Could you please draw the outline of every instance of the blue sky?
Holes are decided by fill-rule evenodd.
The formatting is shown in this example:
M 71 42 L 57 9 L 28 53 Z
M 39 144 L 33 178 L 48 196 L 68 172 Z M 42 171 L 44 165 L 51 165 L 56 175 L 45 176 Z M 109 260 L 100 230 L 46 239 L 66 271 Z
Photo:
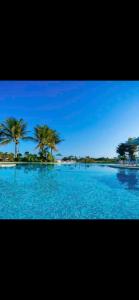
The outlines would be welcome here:
M 37 124 L 46 124 L 60 132 L 61 136 L 64 140 L 59 146 L 59 152 L 63 155 L 75 155 L 80 156 L 89 155 L 94 157 L 107 156 L 111 157 L 116 156 L 115 148 L 120 142 L 124 142 L 130 137 L 139 137 L 139 81 L 8 81 L 0 81 L 0 122 L 4 120 L 6 117 L 13 116 L 17 118 L 22 118 L 26 120 L 28 124 L 28 128 L 33 134 L 33 127 Z M 31 142 L 22 142 L 20 148 L 20 152 L 30 151 L 36 154 L 35 144 Z M 14 144 L 6 146 L 1 146 L 0 151 L 14 151 Z

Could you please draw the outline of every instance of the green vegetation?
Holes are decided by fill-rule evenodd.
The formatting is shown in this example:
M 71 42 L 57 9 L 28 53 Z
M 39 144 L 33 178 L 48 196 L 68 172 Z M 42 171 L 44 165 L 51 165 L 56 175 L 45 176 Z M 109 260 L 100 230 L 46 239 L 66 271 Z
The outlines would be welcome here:
M 15 148 L 14 153 L 0 152 L 0 161 L 5 161 L 9 162 L 13 161 L 22 162 L 55 162 L 55 157 L 53 156 L 53 152 L 58 152 L 57 145 L 64 140 L 62 140 L 59 133 L 55 130 L 51 128 L 47 125 L 37 125 L 34 129 L 33 136 L 28 136 L 29 132 L 27 129 L 27 123 L 22 119 L 18 119 L 11 117 L 5 120 L 4 122 L 0 123 L 0 146 L 6 145 L 12 142 L 15 144 Z M 102 157 L 96 158 L 88 156 L 83 157 L 79 157 L 71 155 L 60 159 L 64 162 L 73 161 L 81 163 L 117 163 L 119 159 L 125 161 L 129 159 L 134 162 L 135 158 L 135 154 L 137 150 L 137 146 L 134 142 L 134 138 L 129 138 L 127 142 L 119 144 L 116 150 L 118 157 L 110 158 L 106 157 Z M 19 145 L 23 141 L 31 141 L 37 144 L 35 148 L 39 153 L 34 154 L 27 152 L 24 153 L 24 155 L 19 152 Z M 56 156 L 63 156 L 59 153 L 57 153 Z
M 54 162 L 55 160 L 54 156 L 53 155 L 53 151 L 57 151 L 57 149 L 56 145 L 63 141 L 60 137 L 59 133 L 57 131 L 50 128 L 46 125 L 42 126 L 38 125 L 34 128 L 34 132 L 33 136 L 28 136 L 29 131 L 27 131 L 27 123 L 25 123 L 23 119 L 7 118 L 4 122 L 0 124 L 0 145 L 6 145 L 12 142 L 14 142 L 15 146 L 15 153 L 9 153 L 11 154 L 0 152 L 0 160 L 3 161 L 12 161 L 35 162 L 39 161 L 44 162 Z M 27 152 L 23 155 L 19 152 L 19 144 L 21 140 L 30 141 L 37 143 L 36 149 L 40 150 L 39 151 L 38 155 Z
M 88 156 L 84 157 L 79 157 L 79 158 L 75 156 L 71 156 L 73 155 L 67 157 L 63 157 L 62 160 L 63 161 L 73 161 L 81 163 L 113 163 L 117 162 L 117 158 L 110 158 L 106 157 L 94 158 Z
M 13 153 L 1 152 L 0 153 L 0 161 L 14 161 L 14 154 Z
M 135 143 L 132 144 L 132 140 L 134 139 L 131 138 L 130 137 L 126 143 L 123 143 L 119 144 L 116 150 L 117 153 L 119 154 L 118 157 L 120 160 L 125 161 L 129 159 L 131 161 L 135 161 L 136 157 L 135 159 L 135 154 L 137 150 L 137 145 L 133 144 Z
M 56 145 L 62 141 L 58 132 L 57 131 L 50 128 L 47 125 L 41 126 L 38 125 L 38 126 L 34 128 L 34 135 L 33 139 L 37 144 L 36 149 L 38 149 L 41 151 L 39 152 L 42 159 L 42 161 L 46 161 L 46 160 L 50 162 L 50 161 L 54 161 L 54 158 L 52 154 L 52 151 L 57 151 Z M 50 153 L 49 151 L 50 148 Z
M 31 140 L 32 138 L 28 136 L 27 135 L 28 131 L 26 130 L 27 126 L 23 119 L 18 120 L 14 118 L 7 118 L 2 124 L 1 122 L 0 129 L 0 145 L 5 145 L 10 143 L 13 142 L 15 143 L 15 158 L 17 158 L 17 155 L 19 151 L 19 140 Z
M 56 145 L 63 141 L 60 137 L 59 133 L 55 130 L 50 129 L 49 137 L 48 141 L 48 145 L 51 150 L 51 154 L 52 156 L 52 151 L 57 151 Z
M 116 150 L 116 151 L 118 154 L 119 155 L 118 158 L 124 161 L 126 160 L 126 157 L 127 145 L 123 143 L 119 144 Z

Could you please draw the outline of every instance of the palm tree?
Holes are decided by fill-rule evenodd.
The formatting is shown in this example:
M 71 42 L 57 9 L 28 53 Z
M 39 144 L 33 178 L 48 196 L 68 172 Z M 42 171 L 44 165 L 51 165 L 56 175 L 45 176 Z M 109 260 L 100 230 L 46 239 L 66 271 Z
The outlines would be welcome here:
M 0 145 L 5 145 L 10 143 L 13 142 L 15 143 L 15 158 L 17 158 L 17 156 L 19 149 L 19 140 L 31 140 L 32 138 L 28 136 L 27 135 L 28 131 L 26 130 L 27 126 L 23 119 L 19 119 L 19 120 L 15 118 L 11 117 L 12 118 L 7 118 L 4 122 L 0 124 Z
M 40 126 L 41 125 L 37 125 L 34 129 L 34 138 L 33 138 L 36 143 L 37 141 L 37 146 L 36 148 L 40 149 L 40 153 L 42 158 L 46 159 L 46 154 L 48 154 L 48 150 L 50 147 L 51 151 L 51 157 L 52 155 L 52 150 L 57 151 L 56 145 L 62 141 L 62 139 L 60 137 L 58 132 L 57 131 L 50 128 L 46 125 Z
M 46 153 L 48 149 L 48 138 L 50 134 L 50 130 L 48 126 L 46 125 L 42 125 L 44 126 L 37 125 L 34 129 L 34 135 L 33 140 L 38 143 L 37 144 L 36 148 L 40 149 L 41 156 L 43 157 L 45 156 L 46 158 Z
M 51 150 L 51 154 L 52 156 L 52 151 L 57 151 L 56 145 L 60 143 L 62 141 L 63 141 L 60 137 L 59 133 L 55 130 L 51 129 L 49 130 L 48 145 L 49 146 Z

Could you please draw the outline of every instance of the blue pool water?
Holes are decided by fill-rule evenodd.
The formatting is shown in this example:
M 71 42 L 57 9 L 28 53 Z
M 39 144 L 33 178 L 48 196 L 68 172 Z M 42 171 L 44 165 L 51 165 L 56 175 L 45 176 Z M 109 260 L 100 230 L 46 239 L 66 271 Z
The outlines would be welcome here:
M 14 168 L 0 168 L 0 219 L 139 219 L 139 171 L 135 170 L 124 170 L 112 168 L 105 166 L 77 164 L 73 165 L 18 165 Z

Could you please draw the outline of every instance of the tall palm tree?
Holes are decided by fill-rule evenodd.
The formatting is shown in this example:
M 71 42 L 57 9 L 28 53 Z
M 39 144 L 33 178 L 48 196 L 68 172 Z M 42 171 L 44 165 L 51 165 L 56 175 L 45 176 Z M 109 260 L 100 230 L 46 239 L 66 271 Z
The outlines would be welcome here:
M 27 125 L 24 121 L 23 119 L 19 119 L 19 120 L 15 118 L 11 117 L 12 118 L 7 118 L 4 122 L 0 124 L 0 145 L 5 145 L 10 143 L 13 142 L 15 143 L 15 158 L 17 158 L 17 156 L 19 149 L 19 142 L 21 139 L 24 140 L 31 140 L 32 138 L 28 136 L 27 135 L 29 131 L 25 130 L 27 129 Z
M 59 133 L 55 130 L 51 129 L 49 131 L 48 141 L 48 145 L 51 150 L 51 154 L 52 156 L 52 151 L 57 151 L 56 145 L 60 143 L 62 141 L 63 141 L 60 137 Z
M 42 125 L 44 126 L 37 125 L 34 129 L 34 135 L 33 140 L 38 143 L 37 144 L 36 149 L 39 149 L 42 154 L 42 156 L 46 155 L 46 151 L 44 150 L 48 150 L 48 139 L 50 132 L 50 130 L 48 126 L 46 125 Z
M 37 145 L 36 148 L 40 149 L 41 156 L 45 158 L 49 148 L 51 149 L 51 156 L 53 150 L 56 151 L 56 145 L 62 141 L 62 139 L 60 137 L 58 132 L 57 131 L 50 128 L 46 125 L 40 126 L 41 125 L 37 125 L 34 129 L 34 138 L 33 138 L 36 143 L 37 141 Z

